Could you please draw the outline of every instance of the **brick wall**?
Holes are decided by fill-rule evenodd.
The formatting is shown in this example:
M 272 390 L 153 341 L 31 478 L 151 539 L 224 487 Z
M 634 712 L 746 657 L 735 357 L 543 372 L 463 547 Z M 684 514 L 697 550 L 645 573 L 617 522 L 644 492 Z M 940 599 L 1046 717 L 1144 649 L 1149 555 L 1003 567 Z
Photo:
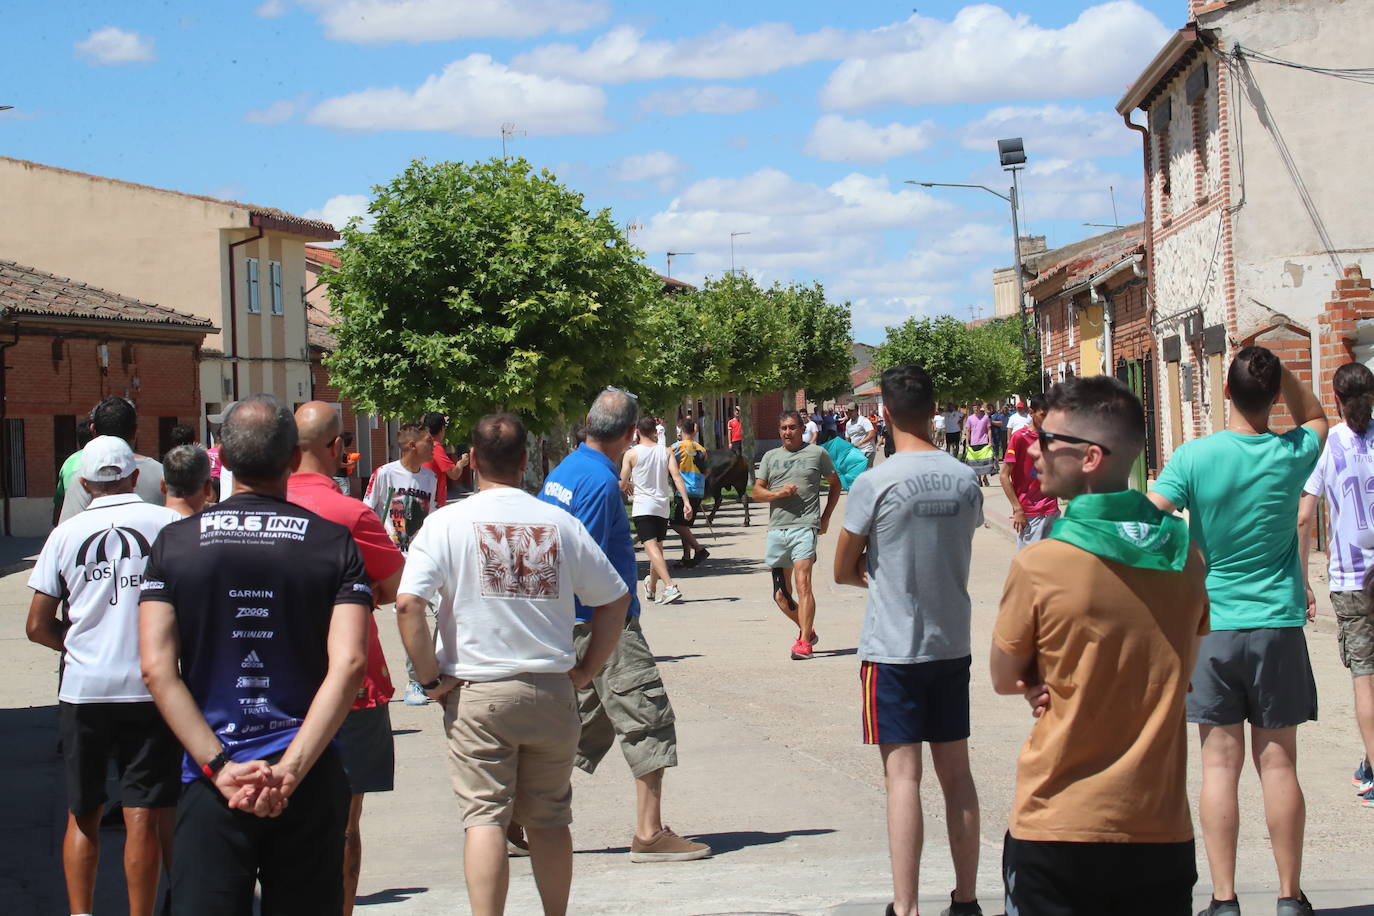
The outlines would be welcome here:
M 7 418 L 25 421 L 25 466 L 28 497 L 51 496 L 55 491 L 55 467 L 68 456 L 55 454 L 54 416 L 85 416 L 97 402 L 110 395 L 127 396 L 136 403 L 140 421 L 134 450 L 158 458 L 159 417 L 168 417 L 193 426 L 198 423 L 200 398 L 198 342 L 169 340 L 120 330 L 121 337 L 101 339 L 64 334 L 49 328 L 20 329 L 19 343 L 5 351 Z M 103 341 L 109 350 L 108 369 L 102 373 L 98 348 Z
M 1330 300 L 1326 304 L 1318 318 L 1320 334 L 1320 374 L 1318 394 L 1329 415 L 1334 418 L 1336 411 L 1332 382 L 1336 368 L 1354 359 L 1354 344 L 1356 324 L 1359 320 L 1374 317 L 1374 293 L 1371 289 L 1371 281 L 1365 278 L 1358 264 L 1345 268 L 1344 278 L 1338 282 Z

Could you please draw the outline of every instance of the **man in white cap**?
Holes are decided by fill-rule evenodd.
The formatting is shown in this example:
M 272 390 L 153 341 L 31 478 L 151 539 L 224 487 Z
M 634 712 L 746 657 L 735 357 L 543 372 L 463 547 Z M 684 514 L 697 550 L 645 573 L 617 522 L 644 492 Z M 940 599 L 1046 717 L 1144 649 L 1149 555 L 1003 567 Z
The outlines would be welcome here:
M 139 475 L 134 452 L 123 438 L 99 435 L 84 447 L 77 482 L 90 499 L 88 507 L 61 524 L 50 534 L 27 584 L 34 590 L 26 630 L 29 640 L 67 654 L 59 691 L 59 715 L 69 812 L 62 855 L 71 914 L 92 913 L 108 761 L 113 757 L 119 772 L 126 835 L 124 861 L 131 916 L 151 916 L 163 852 L 170 844 L 174 809 L 179 793 L 180 746 L 155 706 L 141 678 L 138 639 L 140 588 L 151 543 L 165 525 L 180 518 L 176 511 L 142 501 L 136 491 Z M 68 622 L 59 619 L 62 602 L 68 602 Z

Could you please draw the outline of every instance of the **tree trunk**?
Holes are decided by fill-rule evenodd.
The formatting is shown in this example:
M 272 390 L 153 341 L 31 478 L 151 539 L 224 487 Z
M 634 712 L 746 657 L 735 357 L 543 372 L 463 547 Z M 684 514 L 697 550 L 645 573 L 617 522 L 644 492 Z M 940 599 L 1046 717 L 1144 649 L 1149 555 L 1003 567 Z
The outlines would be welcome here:
M 741 393 L 740 397 L 742 444 L 743 453 L 748 469 L 748 487 L 751 491 L 754 483 L 755 457 L 755 438 L 753 410 L 754 402 L 754 395 Z
M 714 392 L 708 392 L 703 393 L 702 399 L 704 407 L 698 421 L 699 426 L 698 433 L 698 440 L 709 449 L 717 449 L 721 447 L 715 429 L 715 418 L 714 409 L 718 402 Z
M 544 437 L 527 432 L 527 465 L 523 483 L 526 491 L 537 494 L 543 485 L 545 473 L 543 462 L 545 452 L 544 445 Z

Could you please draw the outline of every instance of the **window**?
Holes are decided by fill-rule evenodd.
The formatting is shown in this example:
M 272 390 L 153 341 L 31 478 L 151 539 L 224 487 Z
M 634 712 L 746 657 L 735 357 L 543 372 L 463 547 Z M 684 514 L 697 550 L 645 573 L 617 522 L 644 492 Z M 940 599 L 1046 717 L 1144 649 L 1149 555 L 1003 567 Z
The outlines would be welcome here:
M 257 258 L 246 258 L 247 295 L 247 311 L 251 314 L 259 314 L 261 310 L 259 294 L 259 264 Z
M 282 266 L 280 262 L 272 261 L 269 265 L 270 280 L 271 288 L 270 292 L 271 298 L 270 303 L 271 315 L 283 315 L 282 288 Z
M 8 462 L 5 468 L 5 493 L 11 497 L 25 497 L 27 492 L 24 423 L 23 419 L 5 419 L 3 432 L 8 453 Z

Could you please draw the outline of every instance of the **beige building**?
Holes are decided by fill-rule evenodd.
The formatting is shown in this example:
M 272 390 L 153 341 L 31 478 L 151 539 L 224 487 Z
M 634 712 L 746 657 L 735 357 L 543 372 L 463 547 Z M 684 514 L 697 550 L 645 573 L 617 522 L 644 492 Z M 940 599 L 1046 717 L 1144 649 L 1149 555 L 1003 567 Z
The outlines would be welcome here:
M 199 367 L 201 433 L 205 432 L 204 418 L 225 403 L 260 391 L 272 394 L 288 405 L 310 400 L 312 391 L 305 299 L 305 244 L 339 238 L 331 225 L 273 209 L 156 188 L 0 156 L 0 200 L 5 201 L 6 219 L 0 221 L 0 257 L 56 274 L 77 277 L 87 283 L 208 320 L 219 331 L 207 335 Z

